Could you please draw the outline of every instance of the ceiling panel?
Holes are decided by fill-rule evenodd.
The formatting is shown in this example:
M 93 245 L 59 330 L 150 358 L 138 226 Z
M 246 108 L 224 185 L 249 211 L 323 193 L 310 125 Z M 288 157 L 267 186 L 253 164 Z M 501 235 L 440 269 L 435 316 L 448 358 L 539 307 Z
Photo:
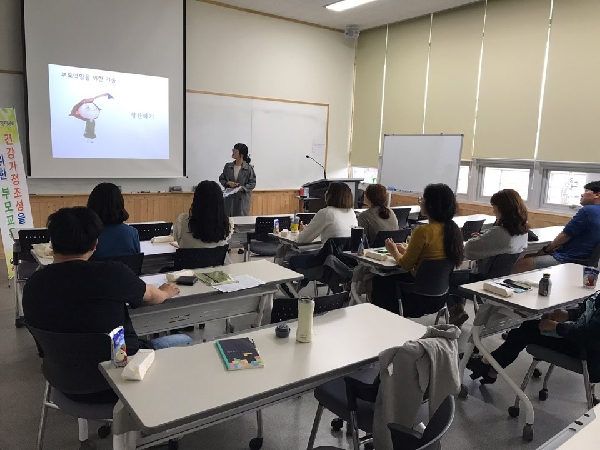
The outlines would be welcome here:
M 478 0 L 379 0 L 342 12 L 334 12 L 323 7 L 335 0 L 219 0 L 220 3 L 261 12 L 278 15 L 284 17 L 313 23 L 334 28 L 343 29 L 348 25 L 357 25 L 362 29 L 371 28 L 461 6 Z

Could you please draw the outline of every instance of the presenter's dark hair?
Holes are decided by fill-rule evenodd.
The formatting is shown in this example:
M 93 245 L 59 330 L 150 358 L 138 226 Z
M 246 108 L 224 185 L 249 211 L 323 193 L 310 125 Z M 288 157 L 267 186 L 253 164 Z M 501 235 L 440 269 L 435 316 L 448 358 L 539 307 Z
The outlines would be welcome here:
M 504 189 L 494 193 L 490 200 L 491 205 L 496 206 L 500 214 L 500 219 L 497 224 L 504 228 L 512 236 L 521 235 L 527 233 L 529 228 L 527 221 L 528 217 L 528 212 L 526 206 L 518 192 L 512 189 Z
M 457 204 L 455 196 L 450 187 L 445 184 L 431 184 L 426 187 L 423 194 L 423 201 L 429 219 L 443 224 L 444 228 L 443 232 L 444 248 L 446 256 L 455 266 L 459 266 L 462 262 L 464 258 L 464 244 L 461 230 L 453 220 L 457 210 Z
M 378 216 L 386 221 L 390 216 L 390 210 L 386 207 L 387 199 L 387 190 L 384 185 L 378 184 L 370 184 L 365 191 L 365 195 L 373 207 L 378 207 Z
M 243 160 L 250 165 L 251 159 L 249 155 L 249 151 L 248 146 L 242 143 L 238 143 L 234 145 L 234 150 L 238 150 L 239 154 L 243 157 Z
M 194 193 L 193 201 L 189 213 L 189 230 L 193 237 L 202 241 L 215 243 L 226 239 L 230 233 L 230 222 L 225 211 L 223 195 L 221 188 L 216 182 L 205 180 L 198 184 Z
M 586 184 L 584 187 L 585 190 L 589 190 L 594 192 L 595 193 L 600 193 L 600 181 L 594 181 Z
M 350 189 L 346 184 L 339 182 L 332 182 L 329 186 L 326 194 L 325 199 L 327 206 L 329 206 L 344 209 L 349 209 L 353 207 L 353 200 L 352 193 Z
M 89 208 L 80 206 L 82 207 L 62 208 L 48 217 L 47 224 L 54 253 L 64 255 L 81 255 L 92 250 L 102 230 L 103 226 L 101 220 L 95 212 Z
M 124 206 L 124 200 L 120 190 L 114 183 L 100 183 L 93 189 L 88 198 L 87 207 L 93 210 L 98 215 L 104 226 L 122 223 L 128 219 L 129 215 Z

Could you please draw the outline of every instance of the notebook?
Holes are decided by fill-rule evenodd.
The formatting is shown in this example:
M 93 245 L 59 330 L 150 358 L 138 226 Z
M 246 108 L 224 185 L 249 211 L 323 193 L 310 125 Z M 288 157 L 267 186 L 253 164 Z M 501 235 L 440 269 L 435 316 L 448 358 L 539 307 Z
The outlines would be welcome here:
M 255 346 L 253 341 L 248 338 L 234 338 L 236 339 L 217 340 L 215 344 L 222 358 L 227 370 L 236 370 L 252 368 L 260 368 L 264 367 L 264 363 Z
M 222 271 L 216 271 L 212 272 L 203 273 L 197 272 L 196 275 L 202 282 L 210 286 L 212 286 L 224 284 L 237 283 L 237 280 L 236 280 L 228 274 Z

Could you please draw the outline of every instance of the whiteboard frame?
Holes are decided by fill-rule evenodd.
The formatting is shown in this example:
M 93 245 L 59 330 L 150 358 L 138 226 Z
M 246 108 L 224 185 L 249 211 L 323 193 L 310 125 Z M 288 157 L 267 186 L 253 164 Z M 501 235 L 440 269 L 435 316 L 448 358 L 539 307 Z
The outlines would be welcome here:
M 458 155 L 459 169 L 457 172 L 454 193 L 456 196 L 456 190 L 457 190 L 460 167 L 462 159 L 462 151 L 464 143 L 464 134 L 447 134 L 443 133 L 435 134 L 415 134 L 417 133 L 410 134 L 390 133 L 388 134 L 383 134 L 383 137 L 381 143 L 382 150 L 379 156 L 378 172 L 377 177 L 377 183 L 381 184 L 381 171 L 383 162 L 383 158 L 385 149 L 385 144 L 384 146 L 386 136 L 425 136 L 423 137 L 442 136 L 461 137 L 461 141 L 460 150 Z M 405 191 L 399 190 L 389 191 L 393 192 L 409 194 L 422 194 L 422 192 Z

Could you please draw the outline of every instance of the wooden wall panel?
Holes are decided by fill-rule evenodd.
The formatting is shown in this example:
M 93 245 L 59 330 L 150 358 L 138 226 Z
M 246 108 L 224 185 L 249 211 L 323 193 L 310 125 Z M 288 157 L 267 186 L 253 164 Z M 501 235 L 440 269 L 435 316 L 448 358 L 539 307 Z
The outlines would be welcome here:
M 530 210 L 528 215 L 529 223 L 532 228 L 537 228 L 551 226 L 561 226 L 566 224 L 575 213 L 571 214 L 563 214 L 541 211 Z M 484 214 L 493 215 L 493 211 L 491 205 L 487 204 L 470 202 L 459 201 L 458 206 L 458 215 Z M 418 197 L 413 195 L 399 194 L 393 193 L 391 197 L 391 206 L 396 206 L 415 205 L 418 201 Z

